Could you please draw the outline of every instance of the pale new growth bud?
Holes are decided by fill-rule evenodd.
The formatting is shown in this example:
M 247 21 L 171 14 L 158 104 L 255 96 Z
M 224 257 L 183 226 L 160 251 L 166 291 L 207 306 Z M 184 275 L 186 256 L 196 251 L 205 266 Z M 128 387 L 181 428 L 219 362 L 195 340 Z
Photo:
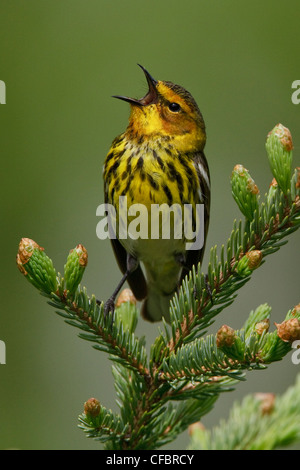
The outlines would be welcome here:
M 283 341 L 292 343 L 293 341 L 300 340 L 300 322 L 297 318 L 294 318 L 287 320 L 280 324 L 275 323 L 277 330 L 278 337 Z
M 198 421 L 199 422 L 192 423 L 194 424 L 189 425 L 188 430 L 188 435 L 192 437 L 198 431 L 205 431 L 205 427 L 202 423 Z
M 258 198 L 259 190 L 248 170 L 243 166 L 243 165 L 239 164 L 234 167 L 231 177 L 231 182 L 232 194 L 241 211 L 246 217 L 250 221 L 253 217 L 255 212 L 259 210 L 258 202 Z
M 226 325 L 224 325 L 218 330 L 216 338 L 216 343 L 218 348 L 227 347 L 232 347 L 235 342 L 236 337 L 235 332 L 235 330 L 230 327 Z
M 256 269 L 260 266 L 262 258 L 262 252 L 259 250 L 254 250 L 246 253 L 239 261 L 236 269 L 238 274 L 242 277 L 244 277 L 249 276 L 252 272 L 252 271 Z
M 262 335 L 264 331 L 267 332 L 268 332 L 270 326 L 270 322 L 269 319 L 265 319 L 260 322 L 256 323 L 255 327 L 255 331 L 258 335 Z
M 86 402 L 84 404 L 84 412 L 87 416 L 96 417 L 100 414 L 101 408 L 100 402 L 96 399 L 95 398 L 91 398 Z
M 285 127 L 281 124 L 277 124 L 274 128 L 268 135 L 266 143 L 266 148 L 272 173 L 283 193 L 286 194 L 291 190 L 291 174 L 292 154 L 293 146 L 291 134 L 288 128 Z
M 134 295 L 130 289 L 127 288 L 122 290 L 118 298 L 116 303 L 115 316 L 115 320 L 116 324 L 122 323 L 124 330 L 129 330 L 130 332 L 134 332 L 137 325 L 138 317 L 138 311 L 136 305 L 137 301 Z
M 123 303 L 130 302 L 131 304 L 136 305 L 137 302 L 135 297 L 133 293 L 130 288 L 126 288 L 122 290 L 116 302 L 116 307 L 118 307 Z
M 248 267 L 252 270 L 253 270 L 259 267 L 260 264 L 262 259 L 262 252 L 259 250 L 255 250 L 247 252 L 245 256 L 248 258 Z
M 296 316 L 300 315 L 300 303 L 298 304 L 293 308 L 292 312 L 291 312 L 293 316 Z
M 260 403 L 260 408 L 263 415 L 270 414 L 271 414 L 274 409 L 275 401 L 275 395 L 272 393 L 257 393 L 256 392 L 255 397 Z
M 43 248 L 39 246 L 36 242 L 28 238 L 22 238 L 19 245 L 18 253 L 16 258 L 17 266 L 21 273 L 37 288 L 43 292 L 49 294 L 56 291 L 57 287 L 57 282 L 56 273 L 51 260 L 45 253 Z
M 82 244 L 78 244 L 75 249 L 70 250 L 64 270 L 64 276 L 66 284 L 66 288 L 72 296 L 73 295 L 81 281 L 88 261 L 88 254 L 86 248 Z
M 282 146 L 285 150 L 289 151 L 293 150 L 293 146 L 292 137 L 290 132 L 288 128 L 287 128 L 280 123 L 275 126 L 273 130 L 269 132 L 268 136 L 272 135 L 272 132 L 280 141 Z
M 270 187 L 277 187 L 278 185 L 278 184 L 275 178 L 274 177 L 271 183 L 270 182 Z
M 78 244 L 75 249 L 78 255 L 79 264 L 83 267 L 86 267 L 88 263 L 88 254 L 86 249 L 82 244 Z M 72 249 L 71 251 L 73 251 Z
M 39 249 L 40 251 L 44 251 L 44 248 L 40 247 L 34 240 L 27 238 L 22 238 L 19 244 L 18 259 L 21 264 L 22 262 L 22 265 L 26 264 L 29 260 L 33 253 L 34 249 Z

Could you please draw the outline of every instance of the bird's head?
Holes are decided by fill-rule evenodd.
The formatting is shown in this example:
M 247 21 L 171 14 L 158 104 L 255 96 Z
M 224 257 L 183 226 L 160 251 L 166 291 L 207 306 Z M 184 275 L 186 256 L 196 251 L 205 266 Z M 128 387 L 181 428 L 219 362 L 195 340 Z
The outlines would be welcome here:
M 199 109 L 194 99 L 190 93 L 182 87 L 174 84 L 168 81 L 158 81 L 154 79 L 144 67 L 140 66 L 144 72 L 147 80 L 149 89 L 146 95 L 141 99 L 136 99 L 123 96 L 113 96 L 130 103 L 131 109 L 129 124 L 127 131 L 132 139 L 140 140 L 141 138 L 149 140 L 153 138 L 166 137 L 170 139 L 175 147 L 180 151 L 185 152 L 192 152 L 202 150 L 204 147 L 206 139 L 205 126 L 203 118 Z

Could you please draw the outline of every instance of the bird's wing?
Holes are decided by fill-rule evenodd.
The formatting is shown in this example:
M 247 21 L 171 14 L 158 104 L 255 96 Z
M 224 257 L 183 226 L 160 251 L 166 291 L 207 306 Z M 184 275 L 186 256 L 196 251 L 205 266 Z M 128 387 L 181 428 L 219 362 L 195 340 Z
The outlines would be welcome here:
M 143 300 L 147 295 L 147 284 L 142 270 L 140 264 L 137 269 L 128 276 L 127 281 L 133 293 L 137 300 Z M 123 274 L 126 272 L 127 266 L 127 252 L 121 244 L 118 239 L 111 239 L 111 242 L 116 259 L 120 269 Z
M 137 300 L 143 300 L 147 295 L 147 284 L 142 270 L 140 264 L 137 269 L 128 276 L 127 281 L 133 293 Z M 127 252 L 118 239 L 114 238 L 110 238 L 113 249 L 117 262 L 122 274 L 125 274 L 127 267 Z M 109 202 L 108 201 L 107 192 L 105 189 L 104 195 L 105 203 Z
M 186 254 L 185 265 L 182 271 L 180 282 L 181 283 L 186 275 L 192 270 L 193 264 L 197 266 L 199 262 L 201 263 L 203 258 L 205 246 L 206 239 L 208 230 L 210 213 L 210 178 L 209 169 L 206 158 L 203 152 L 198 152 L 200 153 L 195 154 L 194 163 L 195 168 L 197 173 L 199 185 L 199 203 L 204 205 L 204 244 L 200 250 L 187 250 Z M 200 227 L 200 230 L 203 230 L 203 227 Z

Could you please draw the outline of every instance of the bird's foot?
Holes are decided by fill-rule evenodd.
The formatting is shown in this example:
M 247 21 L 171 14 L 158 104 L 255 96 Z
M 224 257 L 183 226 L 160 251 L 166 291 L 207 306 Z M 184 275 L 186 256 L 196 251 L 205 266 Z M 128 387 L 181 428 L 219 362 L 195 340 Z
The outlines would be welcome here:
M 106 302 L 104 306 L 104 318 L 105 318 L 110 314 L 108 313 L 112 313 L 112 315 L 114 315 L 115 307 L 115 299 L 113 298 L 109 298 Z M 113 319 L 112 320 L 113 322 Z

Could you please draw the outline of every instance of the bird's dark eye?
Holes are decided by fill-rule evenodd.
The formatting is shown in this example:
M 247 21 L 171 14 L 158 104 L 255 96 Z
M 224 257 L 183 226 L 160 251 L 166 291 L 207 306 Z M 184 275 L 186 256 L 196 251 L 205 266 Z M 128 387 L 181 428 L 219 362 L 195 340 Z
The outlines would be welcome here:
M 175 102 L 171 102 L 169 105 L 169 109 L 173 112 L 177 112 L 181 110 L 181 108 L 179 104 Z

